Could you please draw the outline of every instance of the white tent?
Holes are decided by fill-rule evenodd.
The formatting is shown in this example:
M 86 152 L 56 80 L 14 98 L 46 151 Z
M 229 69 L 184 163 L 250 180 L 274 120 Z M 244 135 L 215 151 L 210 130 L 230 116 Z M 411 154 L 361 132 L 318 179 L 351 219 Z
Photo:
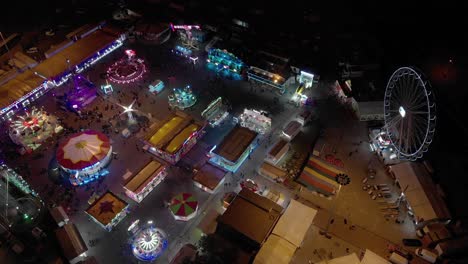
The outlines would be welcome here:
M 253 264 L 269 264 L 273 263 L 278 264 L 289 264 L 295 252 L 296 248 L 295 246 L 284 239 L 276 235 L 271 234 L 261 248 L 254 259 Z
M 330 260 L 318 262 L 317 264 L 360 264 L 360 262 L 358 256 L 354 253 L 352 253 L 352 254 L 339 257 Z
M 366 249 L 363 259 L 361 260 L 361 264 L 389 264 L 390 262 L 373 252 L 368 249 Z
M 318 211 L 294 200 L 291 200 L 290 204 L 281 217 L 272 232 L 272 233 L 283 238 L 288 241 L 296 247 L 300 247 L 309 228 L 312 223 L 315 216 Z

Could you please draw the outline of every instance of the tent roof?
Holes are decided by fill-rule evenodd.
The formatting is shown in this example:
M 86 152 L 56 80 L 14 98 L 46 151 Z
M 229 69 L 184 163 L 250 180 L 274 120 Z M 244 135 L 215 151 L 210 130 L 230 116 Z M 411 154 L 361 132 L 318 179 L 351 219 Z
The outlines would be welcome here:
M 358 257 L 355 253 L 352 253 L 352 254 L 339 257 L 330 260 L 318 262 L 317 264 L 360 264 L 360 261 Z
M 390 262 L 373 252 L 368 249 L 366 249 L 364 256 L 361 261 L 361 264 L 389 264 Z
M 405 162 L 391 166 L 391 169 L 399 183 L 402 190 L 405 194 L 407 200 L 414 211 L 415 215 L 426 220 L 437 218 L 449 218 L 450 214 L 446 205 L 441 196 L 437 192 L 436 187 L 427 171 L 425 171 L 422 164 L 411 162 Z
M 290 204 L 278 221 L 278 222 L 272 232 L 272 233 L 281 237 L 288 241 L 296 247 L 300 247 L 309 228 L 312 223 L 315 216 L 317 212 L 317 210 L 309 207 L 301 203 L 294 200 L 291 200 Z
M 296 250 L 295 246 L 284 239 L 276 235 L 271 234 L 261 248 L 254 259 L 253 264 L 267 264 L 271 263 L 280 264 L 289 264 Z

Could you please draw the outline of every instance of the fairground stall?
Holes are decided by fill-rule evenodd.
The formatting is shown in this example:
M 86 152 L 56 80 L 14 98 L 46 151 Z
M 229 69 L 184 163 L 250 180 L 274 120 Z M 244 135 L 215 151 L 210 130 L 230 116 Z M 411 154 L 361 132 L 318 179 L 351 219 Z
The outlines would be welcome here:
M 104 228 L 105 230 L 110 231 L 127 215 L 128 211 L 129 204 L 111 192 L 108 191 L 98 198 L 87 208 L 85 212 L 96 222 Z
M 269 151 L 265 159 L 265 161 L 267 161 L 273 164 L 277 164 L 286 154 L 288 151 L 290 146 L 288 141 L 282 138 L 280 138 Z
M 229 74 L 240 75 L 242 71 L 245 66 L 243 62 L 237 57 L 233 54 L 225 50 L 215 49 L 211 49 L 208 53 L 207 66 L 211 69 L 218 73 L 224 73 Z
M 152 219 L 144 225 L 138 224 L 131 229 L 134 229 L 133 234 L 131 238 L 131 246 L 133 255 L 140 261 L 152 262 L 161 256 L 168 247 L 168 242 L 166 233 L 162 230 L 154 226 Z
M 257 67 L 251 66 L 250 66 L 248 71 L 247 72 L 248 80 L 257 82 L 271 86 L 278 89 L 282 93 L 284 93 L 286 80 L 285 78 L 278 74 L 263 70 Z
M 171 199 L 169 206 L 169 208 L 175 219 L 181 221 L 188 221 L 197 215 L 198 207 L 198 201 L 193 194 L 187 193 L 180 193 Z
M 10 121 L 9 136 L 14 143 L 23 147 L 25 151 L 34 150 L 41 146 L 44 141 L 55 135 L 63 130 L 63 126 L 60 126 L 56 117 L 47 113 L 41 109 L 32 108 L 32 109 L 21 116 L 17 116 L 14 120 Z
M 259 174 L 266 177 L 271 179 L 277 182 L 283 182 L 286 180 L 287 176 L 287 172 L 286 170 L 268 162 L 263 162 L 259 169 L 258 170 Z
M 160 80 L 156 80 L 149 84 L 149 91 L 154 94 L 159 94 L 165 87 L 164 82 Z
M 111 160 L 112 156 L 112 147 L 109 138 L 104 134 L 100 132 L 92 130 L 88 130 L 74 134 L 60 144 L 56 152 L 56 158 L 61 170 L 69 179 L 72 185 L 82 185 L 99 178 L 108 174 L 108 172 L 105 168 Z
M 132 199 L 139 203 L 167 176 L 166 166 L 154 160 L 147 163 L 138 173 L 134 174 L 127 179 L 124 187 L 126 195 Z
M 196 170 L 196 172 L 192 179 L 194 183 L 194 185 L 203 190 L 209 193 L 214 193 L 217 188 L 224 182 L 226 171 L 223 170 L 208 163 L 205 163 L 200 169 Z
M 299 122 L 295 120 L 294 120 L 290 122 L 289 122 L 283 130 L 282 133 L 282 137 L 283 137 L 289 141 L 293 140 L 295 136 L 296 136 L 300 133 L 302 128 L 302 124 Z
M 197 102 L 197 98 L 196 97 L 193 93 L 191 88 L 188 84 L 185 88 L 174 88 L 172 93 L 168 96 L 168 102 L 170 107 L 172 108 L 176 108 L 182 110 L 193 106 Z
M 152 125 L 143 140 L 145 145 L 144 149 L 156 156 L 173 164 L 177 163 L 196 143 L 200 137 L 204 134 L 203 130 L 205 126 L 205 123 L 197 121 L 192 117 L 182 112 L 177 111 L 177 112 L 170 115 L 164 120 L 161 122 L 156 123 Z
M 136 52 L 132 50 L 126 50 L 125 53 L 127 56 L 116 62 L 109 67 L 107 71 L 107 75 L 110 81 L 117 83 L 124 84 L 135 82 L 141 79 L 146 71 L 147 71 L 146 66 L 143 59 L 136 57 Z
M 230 132 L 223 140 L 220 144 L 216 146 L 211 150 L 209 154 L 211 157 L 209 161 L 213 164 L 232 172 L 236 172 L 238 169 L 256 147 L 258 143 L 255 139 L 257 138 L 257 133 L 247 128 L 239 126 L 235 126 Z
M 202 117 L 208 122 L 211 127 L 215 127 L 218 126 L 229 114 L 226 105 L 224 105 L 221 97 L 218 97 L 218 98 L 211 102 L 208 106 L 201 114 Z
M 239 122 L 242 127 L 245 127 L 260 134 L 264 134 L 268 132 L 271 128 L 271 119 L 267 117 L 263 111 L 244 109 L 244 111 L 239 117 Z

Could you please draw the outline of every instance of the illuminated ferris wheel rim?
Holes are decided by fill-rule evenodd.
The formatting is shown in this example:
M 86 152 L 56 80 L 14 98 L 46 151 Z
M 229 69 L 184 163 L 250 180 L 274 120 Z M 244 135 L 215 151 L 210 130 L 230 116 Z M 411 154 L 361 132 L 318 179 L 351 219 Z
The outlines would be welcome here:
M 423 153 L 427 151 L 433 137 L 435 130 L 436 116 L 435 114 L 436 110 L 433 96 L 429 82 L 425 80 L 424 76 L 412 67 L 400 67 L 390 77 L 386 88 L 384 100 L 384 109 L 385 129 L 388 135 L 392 145 L 396 150 L 400 159 L 415 160 L 422 157 Z

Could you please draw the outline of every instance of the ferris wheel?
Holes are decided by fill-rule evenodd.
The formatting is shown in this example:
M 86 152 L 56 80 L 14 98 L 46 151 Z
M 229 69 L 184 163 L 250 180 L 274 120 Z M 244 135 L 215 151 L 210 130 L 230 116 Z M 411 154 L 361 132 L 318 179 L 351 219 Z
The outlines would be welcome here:
M 429 83 L 421 73 L 410 67 L 401 67 L 393 73 L 388 82 L 385 93 L 384 102 L 384 116 L 385 124 L 384 128 L 394 148 L 396 149 L 397 157 L 403 160 L 416 160 L 422 157 L 423 153 L 427 151 L 429 146 L 433 139 L 436 125 L 436 108 L 431 88 Z

